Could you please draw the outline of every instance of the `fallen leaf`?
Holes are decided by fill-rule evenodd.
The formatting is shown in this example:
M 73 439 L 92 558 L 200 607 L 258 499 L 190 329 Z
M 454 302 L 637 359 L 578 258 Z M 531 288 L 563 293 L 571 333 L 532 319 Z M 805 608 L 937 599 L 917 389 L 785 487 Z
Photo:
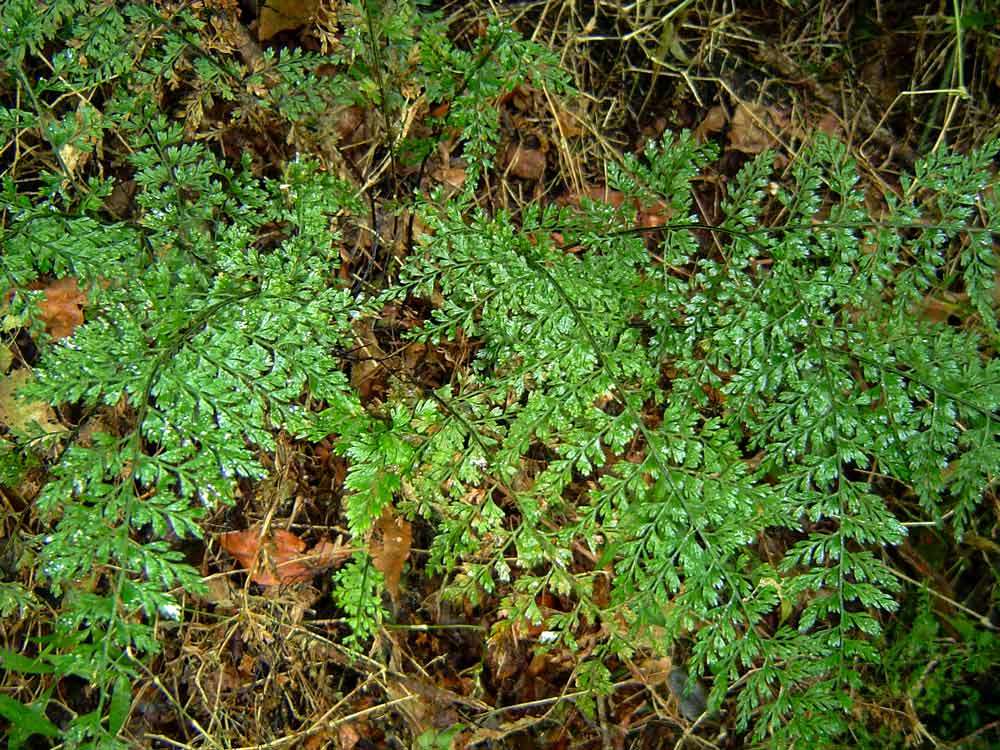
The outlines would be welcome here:
M 244 569 L 250 571 L 252 581 L 263 586 L 268 586 L 304 582 L 327 569 L 337 565 L 349 556 L 350 552 L 339 545 L 323 539 L 310 550 L 306 552 L 306 543 L 293 533 L 279 529 L 263 537 L 257 526 L 243 531 L 226 532 L 220 536 L 220 546 L 237 560 Z
M 250 569 L 255 563 L 260 549 L 260 536 L 256 529 L 246 529 L 248 530 L 223 533 L 220 538 L 220 544 L 225 551 L 235 558 L 245 568 Z
M 321 0 L 268 0 L 267 4 L 261 7 L 259 21 L 258 38 L 261 42 L 269 40 L 280 32 L 295 29 L 305 25 L 313 21 L 321 9 Z
M 395 601 L 399 598 L 399 582 L 403 567 L 409 556 L 412 540 L 412 525 L 404 519 L 394 515 L 391 507 L 387 506 L 374 526 L 379 533 L 373 534 L 370 549 L 374 566 L 383 574 L 387 590 Z
M 123 219 L 129 217 L 133 211 L 133 200 L 138 190 L 138 186 L 135 180 L 116 180 L 112 193 L 104 200 L 104 208 L 116 219 Z
M 651 228 L 665 225 L 673 215 L 671 207 L 665 202 L 657 199 L 647 206 L 634 199 L 631 203 L 637 210 L 637 218 L 639 225 L 645 228 Z M 581 198 L 585 197 L 596 202 L 602 202 L 619 209 L 625 204 L 626 198 L 624 193 L 609 188 L 605 186 L 593 186 L 587 189 L 582 195 L 572 194 L 559 202 L 579 207 L 581 203 Z
M 343 106 L 332 114 L 334 132 L 337 134 L 338 143 L 344 147 L 349 147 L 355 145 L 362 139 L 354 136 L 365 122 L 365 111 L 361 106 L 353 105 L 351 106 Z
M 782 121 L 784 117 L 775 111 L 771 110 L 759 105 L 750 105 L 741 103 L 737 108 L 733 116 L 728 136 L 730 148 L 749 154 L 758 154 L 776 145 L 777 141 L 769 130 L 774 131 L 773 125 Z
M 640 205 L 638 215 L 639 225 L 645 228 L 651 228 L 664 226 L 673 215 L 671 207 L 661 200 L 657 200 L 647 206 Z
M 556 118 L 555 122 L 559 133 L 565 138 L 574 138 L 582 135 L 584 131 L 580 124 L 581 120 L 577 115 L 568 110 L 560 108 L 556 110 Z
M 341 750 L 352 750 L 362 738 L 360 734 L 352 722 L 344 722 L 337 728 L 339 744 Z
M 437 180 L 455 189 L 460 189 L 463 185 L 467 177 L 466 169 L 463 167 L 446 167 L 442 166 L 432 172 L 432 177 Z
M 615 208 L 621 208 L 625 200 L 625 195 L 620 191 L 611 189 L 606 186 L 593 186 L 587 189 L 585 195 L 591 200 L 607 203 Z M 579 206 L 579 198 L 572 199 Z
M 428 112 L 429 116 L 433 118 L 442 118 L 446 116 L 450 109 L 450 102 L 443 102 L 431 106 Z
M 84 322 L 83 307 L 86 300 L 85 294 L 79 289 L 76 279 L 71 277 L 65 277 L 55 281 L 43 289 L 46 298 L 39 303 L 40 316 L 45 323 L 46 329 L 54 339 L 62 339 L 70 336 L 76 328 Z
M 56 419 L 55 414 L 48 403 L 41 401 L 30 401 L 16 396 L 17 392 L 32 380 L 31 372 L 26 369 L 20 369 L 0 378 L 0 423 L 17 433 L 34 437 L 40 428 L 43 433 L 52 433 L 62 431 L 62 427 Z
M 938 323 L 946 323 L 952 315 L 960 316 L 965 295 L 946 294 L 942 296 L 926 295 L 916 312 L 925 319 Z
M 541 151 L 517 145 L 508 150 L 508 157 L 507 162 L 510 173 L 519 178 L 529 180 L 538 180 L 544 175 L 546 164 L 546 157 Z
M 371 322 L 358 321 L 355 326 L 358 345 L 356 349 L 351 368 L 350 379 L 351 384 L 357 391 L 362 402 L 367 402 L 371 396 L 373 390 L 378 384 L 377 376 L 384 370 L 383 363 L 388 361 L 389 357 L 381 348 L 376 336 Z
M 516 623 L 509 618 L 504 617 L 501 610 L 501 617 L 492 629 L 486 644 L 486 662 L 490 669 L 495 684 L 499 684 L 512 678 L 524 669 L 527 663 L 527 656 L 526 649 L 520 637 Z
M 706 142 L 710 136 L 720 132 L 724 129 L 727 119 L 725 109 L 720 105 L 715 105 L 709 109 L 702 121 L 698 124 L 694 130 L 694 136 L 698 142 Z
M 629 668 L 634 678 L 647 687 L 654 687 L 662 684 L 667 680 L 672 668 L 672 661 L 668 658 L 648 658 L 637 664 L 629 662 Z

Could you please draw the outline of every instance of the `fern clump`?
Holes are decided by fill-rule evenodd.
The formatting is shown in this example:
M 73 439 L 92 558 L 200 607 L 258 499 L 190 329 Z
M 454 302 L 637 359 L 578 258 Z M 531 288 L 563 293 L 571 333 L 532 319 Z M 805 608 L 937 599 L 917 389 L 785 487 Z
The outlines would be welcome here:
M 529 208 L 519 219 L 455 206 L 424 209 L 429 234 L 404 267 L 398 294 L 441 298 L 415 340 L 436 342 L 461 334 L 477 341 L 477 356 L 467 375 L 414 407 L 427 427 L 407 430 L 419 446 L 409 477 L 411 505 L 439 528 L 431 561 L 456 573 L 454 594 L 477 597 L 516 579 L 502 606 L 513 618 L 543 623 L 572 645 L 581 628 L 602 627 L 602 659 L 688 643 L 694 673 L 713 676 L 713 711 L 736 684 L 737 727 L 780 744 L 832 742 L 848 727 L 851 695 L 861 689 L 864 665 L 877 665 L 883 615 L 896 611 L 901 585 L 884 553 L 906 538 L 906 521 L 946 523 L 958 538 L 970 528 L 983 493 L 993 490 L 1000 459 L 993 303 L 984 278 L 993 274 L 992 238 L 999 220 L 989 167 L 998 143 L 965 156 L 933 155 L 919 165 L 876 222 L 867 215 L 855 165 L 841 144 L 821 137 L 793 165 L 788 185 L 770 199 L 771 154 L 761 154 L 733 180 L 712 253 L 698 240 L 689 184 L 715 153 L 686 135 L 649 144 L 642 161 L 631 157 L 613 175 L 617 188 L 642 201 L 665 200 L 674 219 L 660 230 L 654 255 L 632 216 L 591 204 L 585 211 Z M 968 291 L 968 306 L 983 325 L 961 329 L 919 315 L 919 301 L 959 279 Z M 892 486 L 909 488 L 922 513 L 905 517 L 886 495 Z M 544 614 L 537 605 L 543 591 L 567 598 L 570 611 Z M 610 599 L 600 604 L 593 593 L 607 570 L 613 571 Z M 582 573 L 570 551 L 576 543 L 598 562 Z M 763 541 L 780 530 L 787 543 L 777 553 Z

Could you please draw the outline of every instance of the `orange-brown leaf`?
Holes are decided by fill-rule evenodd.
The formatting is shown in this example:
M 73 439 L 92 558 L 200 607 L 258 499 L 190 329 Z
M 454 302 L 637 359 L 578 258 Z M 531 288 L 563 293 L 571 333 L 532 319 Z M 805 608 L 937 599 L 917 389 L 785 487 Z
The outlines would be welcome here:
M 393 599 L 398 599 L 399 591 L 399 582 L 404 564 L 409 557 L 412 540 L 412 528 L 409 522 L 394 515 L 391 508 L 387 506 L 376 524 L 377 533 L 373 536 L 370 550 L 374 566 L 383 574 L 386 587 Z
M 721 105 L 717 105 L 709 109 L 704 118 L 697 126 L 694 131 L 695 138 L 700 142 L 705 142 L 713 135 L 722 131 L 726 125 L 727 117 L 725 109 Z
M 260 10 L 258 37 L 261 42 L 266 41 L 282 31 L 291 30 L 305 25 L 313 21 L 321 9 L 321 0 L 269 0 Z
M 539 150 L 528 148 L 518 145 L 508 151 L 508 161 L 510 172 L 517 177 L 528 180 L 538 180 L 543 176 L 546 168 L 546 155 Z
M 76 279 L 71 277 L 66 277 L 55 281 L 44 289 L 45 299 L 39 303 L 40 315 L 46 326 L 46 330 L 56 339 L 66 338 L 72 334 L 76 327 L 84 323 L 84 317 L 82 309 L 85 301 L 85 294 L 79 289 Z
M 565 109 L 556 109 L 556 125 L 559 133 L 565 138 L 573 138 L 582 135 L 584 131 L 580 124 L 583 120 L 578 116 Z
M 730 148 L 749 154 L 758 154 L 777 145 L 776 131 L 780 130 L 787 118 L 776 109 L 755 105 L 740 103 L 733 115 L 728 136 Z
M 220 536 L 220 546 L 237 560 L 241 566 L 251 573 L 251 579 L 260 585 L 267 586 L 304 582 L 327 569 L 338 564 L 350 554 L 341 547 L 324 539 L 306 552 L 306 543 L 294 534 L 286 530 L 278 529 L 263 537 L 258 528 L 254 527 L 243 531 L 226 532 Z
M 254 567 L 259 553 L 261 540 L 259 530 L 252 528 L 246 530 L 223 533 L 219 539 L 221 547 L 238 561 L 243 568 L 249 570 Z

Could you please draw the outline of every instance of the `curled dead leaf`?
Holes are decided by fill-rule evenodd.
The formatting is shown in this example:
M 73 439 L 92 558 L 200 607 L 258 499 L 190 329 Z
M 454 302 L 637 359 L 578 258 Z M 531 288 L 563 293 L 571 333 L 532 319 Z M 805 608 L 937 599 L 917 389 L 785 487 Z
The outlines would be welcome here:
M 76 278 L 66 277 L 55 281 L 43 289 L 46 298 L 39 303 L 39 312 L 48 332 L 57 340 L 71 336 L 76 327 L 84 323 L 83 306 L 86 300 L 85 294 L 80 290 Z
M 507 150 L 507 162 L 510 173 L 519 178 L 529 180 L 538 180 L 544 175 L 546 164 L 546 156 L 540 150 L 528 148 L 521 145 L 516 145 Z
M 694 137 L 700 142 L 706 142 L 710 136 L 718 133 L 722 131 L 726 124 L 727 118 L 725 109 L 720 105 L 715 105 L 709 109 L 702 121 L 698 124 L 694 130 Z
M 90 156 L 90 152 L 81 150 L 71 143 L 67 143 L 58 149 L 60 161 L 71 177 L 75 175 L 80 168 L 85 165 Z
M 312 22 L 322 8 L 321 0 L 269 0 L 260 10 L 258 37 L 261 42 L 267 41 L 282 31 L 292 30 Z
M 467 177 L 467 173 L 465 167 L 446 167 L 442 166 L 432 172 L 431 176 L 438 181 L 447 185 L 452 188 L 459 189 L 463 186 Z
M 399 594 L 399 582 L 404 564 L 409 557 L 412 540 L 412 526 L 405 519 L 395 516 L 391 507 L 387 506 L 375 525 L 376 533 L 372 537 L 370 548 L 374 566 L 383 574 L 386 587 L 393 599 L 397 601 Z
M 579 207 L 584 197 L 593 201 L 605 203 L 619 209 L 625 205 L 627 198 L 624 193 L 605 186 L 591 186 L 581 194 L 572 194 L 565 198 L 560 200 L 560 203 Z M 646 228 L 664 226 L 673 216 L 673 211 L 667 203 L 661 200 L 645 205 L 636 200 L 630 203 L 637 209 L 637 219 L 640 226 Z
M 267 586 L 303 582 L 328 569 L 337 565 L 350 556 L 350 551 L 337 544 L 324 539 L 306 552 L 306 543 L 294 534 L 286 530 L 278 529 L 264 536 L 256 526 L 242 531 L 227 532 L 220 536 L 220 544 L 224 550 L 236 559 L 242 567 L 251 573 L 251 580 L 263 586 Z
M 730 148 L 749 154 L 758 154 L 778 144 L 775 133 L 781 129 L 787 118 L 775 109 L 757 105 L 740 103 L 733 115 L 728 136 Z

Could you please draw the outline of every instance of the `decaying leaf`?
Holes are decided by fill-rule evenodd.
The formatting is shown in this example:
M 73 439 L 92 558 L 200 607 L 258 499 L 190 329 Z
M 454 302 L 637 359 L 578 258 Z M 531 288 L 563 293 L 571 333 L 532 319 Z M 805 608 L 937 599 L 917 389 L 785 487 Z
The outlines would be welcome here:
M 339 564 L 350 555 L 350 551 L 327 540 L 322 540 L 306 552 L 306 543 L 294 534 L 285 530 L 275 530 L 263 536 L 259 528 L 253 527 L 243 531 L 226 532 L 220 536 L 220 544 L 224 550 L 237 559 L 241 566 L 251 572 L 251 580 L 263 586 L 268 586 L 309 581 L 315 575 Z
M 358 744 L 361 739 L 361 735 L 353 722 L 344 722 L 337 729 L 340 750 L 352 750 Z
M 648 205 L 641 204 L 637 199 L 631 202 L 637 210 L 637 219 L 640 226 L 648 228 L 663 226 L 672 218 L 673 211 L 664 201 L 658 200 Z M 559 202 L 580 207 L 581 199 L 585 197 L 593 201 L 606 203 L 616 208 L 620 208 L 625 205 L 626 197 L 624 193 L 611 189 L 605 185 L 590 187 L 580 195 L 572 194 Z
M 358 321 L 354 327 L 357 334 L 358 345 L 356 349 L 350 376 L 351 385 L 358 391 L 359 396 L 363 402 L 368 400 L 376 383 L 376 376 L 384 369 L 383 363 L 388 361 L 388 357 L 382 349 L 375 335 L 371 322 Z
M 508 150 L 507 159 L 510 173 L 519 178 L 529 180 L 538 180 L 544 175 L 546 164 L 546 157 L 542 151 L 525 147 L 521 145 L 517 145 Z
M 280 32 L 295 29 L 312 22 L 316 17 L 321 8 L 321 0 L 270 0 L 261 8 L 259 20 L 258 37 L 261 42 L 269 40 Z
M 758 154 L 778 144 L 773 132 L 781 128 L 780 123 L 786 118 L 775 110 L 756 105 L 741 103 L 736 109 L 733 115 L 728 136 L 730 148 L 749 154 Z
M 567 201 L 572 205 L 579 206 L 582 196 L 594 201 L 606 203 L 616 208 L 621 208 L 624 204 L 626 198 L 625 194 L 620 191 L 614 190 L 605 185 L 597 185 L 589 188 L 581 195 L 572 195 Z
M 45 433 L 60 432 L 62 428 L 49 404 L 41 401 L 31 401 L 17 397 L 16 393 L 33 378 L 28 369 L 20 369 L 0 378 L 0 422 L 18 434 L 33 436 L 40 430 Z
M 69 277 L 64 277 L 53 282 L 44 289 L 45 298 L 39 305 L 40 315 L 46 326 L 46 330 L 51 334 L 54 339 L 61 339 L 71 336 L 76 327 L 84 322 L 83 308 L 86 298 L 85 294 L 80 290 L 75 278 Z
M 722 131 L 726 125 L 727 117 L 724 107 L 720 105 L 715 105 L 709 109 L 705 116 L 694 130 L 694 136 L 700 142 L 708 141 L 709 137 Z
M 582 118 L 578 115 L 564 108 L 557 108 L 555 111 L 556 117 L 555 124 L 559 133 L 565 138 L 573 138 L 581 136 L 585 131 L 580 123 L 583 122 Z
M 460 189 L 464 184 L 467 177 L 467 173 L 464 167 L 443 166 L 434 170 L 431 175 L 435 179 L 454 189 Z
M 357 136 L 365 121 L 366 112 L 362 107 L 355 105 L 339 107 L 332 115 L 333 127 L 339 146 L 348 147 L 356 144 L 361 140 Z
M 914 313 L 927 320 L 939 323 L 947 322 L 950 316 L 961 316 L 963 308 L 963 302 L 967 302 L 967 295 L 962 295 L 951 293 L 943 293 L 939 295 L 927 294 L 920 304 L 914 306 Z
M 654 658 L 650 657 L 637 664 L 630 662 L 628 666 L 633 677 L 648 687 L 654 687 L 662 684 L 667 681 L 672 669 L 672 662 L 670 658 Z
M 375 526 L 377 533 L 373 534 L 370 549 L 374 566 L 383 574 L 386 588 L 394 600 L 398 599 L 399 591 L 399 582 L 403 567 L 409 556 L 412 540 L 412 525 L 404 519 L 394 515 L 392 508 L 387 506 Z

